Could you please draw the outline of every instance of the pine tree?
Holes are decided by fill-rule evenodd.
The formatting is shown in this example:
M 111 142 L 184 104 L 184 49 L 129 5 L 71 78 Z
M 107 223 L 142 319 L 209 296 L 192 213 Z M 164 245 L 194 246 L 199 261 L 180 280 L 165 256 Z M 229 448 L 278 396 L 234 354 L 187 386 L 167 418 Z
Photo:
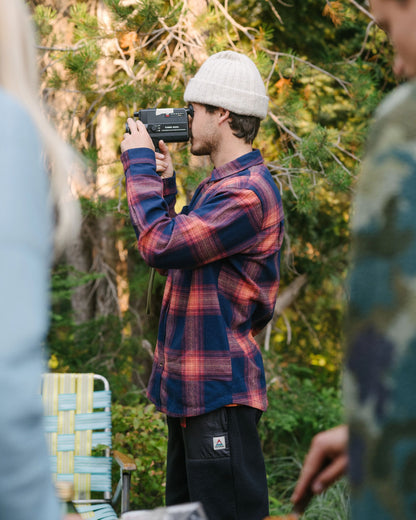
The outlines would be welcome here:
M 391 50 L 384 35 L 374 25 L 368 11 L 354 0 L 293 0 L 293 5 L 275 1 L 207 0 L 32 0 L 33 15 L 39 30 L 39 62 L 42 73 L 42 93 L 62 133 L 82 152 L 88 164 L 88 189 L 83 196 L 84 226 L 79 243 L 55 272 L 56 287 L 51 346 L 62 366 L 93 366 L 113 374 L 119 372 L 132 388 L 145 386 L 157 327 L 158 307 L 163 289 L 163 279 L 157 276 L 152 316 L 145 316 L 144 305 L 148 270 L 138 255 L 126 205 L 121 167 L 118 158 L 126 118 L 140 107 L 183 106 L 183 91 L 187 82 L 208 54 L 229 48 L 245 53 L 256 62 L 267 84 L 270 101 L 269 117 L 263 124 L 255 146 L 259 147 L 283 194 L 287 231 L 282 258 L 282 284 L 274 321 L 262 338 L 268 351 L 277 351 L 287 361 L 318 365 L 323 378 L 338 374 L 341 356 L 340 335 L 344 297 L 342 287 L 348 263 L 350 199 L 359 169 L 369 119 L 378 101 L 395 84 L 390 71 Z M 173 147 L 185 200 L 211 167 L 191 157 L 186 146 Z M 71 303 L 61 297 L 66 286 L 72 291 Z

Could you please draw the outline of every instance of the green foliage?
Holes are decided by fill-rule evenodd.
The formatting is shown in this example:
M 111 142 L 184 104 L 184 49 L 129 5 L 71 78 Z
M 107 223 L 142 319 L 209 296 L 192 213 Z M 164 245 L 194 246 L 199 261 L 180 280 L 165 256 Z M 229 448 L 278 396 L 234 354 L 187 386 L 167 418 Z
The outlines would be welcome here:
M 176 20 L 176 15 L 181 7 L 181 2 L 177 2 L 173 7 L 163 0 L 144 0 L 137 4 L 127 5 L 121 3 L 120 0 L 105 0 L 105 4 L 109 7 L 115 16 L 115 18 L 121 22 L 126 30 L 131 30 L 139 32 L 145 32 L 150 31 L 153 27 L 159 23 L 161 18 L 165 19 L 169 23 L 174 24 Z
M 48 342 L 55 371 L 94 371 L 109 377 L 116 405 L 113 417 L 116 435 L 115 446 L 136 456 L 140 475 L 133 480 L 134 508 L 155 507 L 163 503 L 166 426 L 152 407 L 144 405 L 144 391 L 152 365 L 151 348 L 155 345 L 164 277 L 156 275 L 151 315 L 145 316 L 144 305 L 149 270 L 138 253 L 122 185 L 122 170 L 117 160 L 104 158 L 99 144 L 100 114 L 111 114 L 115 124 L 111 144 L 117 157 L 126 118 L 141 107 L 182 106 L 184 86 L 200 65 L 198 56 L 232 48 L 253 58 L 267 84 L 270 101 L 268 118 L 263 122 L 255 144 L 261 150 L 282 194 L 285 213 L 286 231 L 281 267 L 281 290 L 285 290 L 299 274 L 307 275 L 308 285 L 275 324 L 271 335 L 270 350 L 265 356 L 270 406 L 261 423 L 271 492 L 272 511 L 284 513 L 304 455 L 313 434 L 337 423 L 342 415 L 338 386 L 342 363 L 343 315 L 346 301 L 343 286 L 348 266 L 350 200 L 359 170 L 369 122 L 376 105 L 396 83 L 391 72 L 392 50 L 383 31 L 368 25 L 369 19 L 349 1 L 328 2 L 309 0 L 288 3 L 265 0 L 230 0 L 224 3 L 208 2 L 207 11 L 195 20 L 187 18 L 189 11 L 183 1 L 146 0 L 134 2 L 104 0 L 111 15 L 108 25 L 98 20 L 96 2 L 75 0 L 48 8 L 32 0 L 34 19 L 38 28 L 45 97 L 58 100 L 56 111 L 59 124 L 66 123 L 69 136 L 86 160 L 92 189 L 104 168 L 109 191 L 82 198 L 84 223 L 81 243 L 85 272 L 66 266 L 63 261 L 54 268 L 52 290 L 52 320 Z M 172 147 L 182 204 L 186 204 L 198 183 L 210 172 L 210 166 L 194 169 L 187 144 Z M 344 518 L 346 487 L 342 484 L 313 503 L 304 519 Z M 88 303 L 88 312 L 80 318 L 76 302 L 80 292 Z M 101 247 L 110 243 L 118 251 L 112 264 Z M 120 287 L 124 284 L 128 296 L 127 307 L 119 307 Z M 107 313 L 100 310 L 111 296 L 117 301 Z M 68 21 L 68 34 L 59 34 L 62 21 Z M 111 291 L 99 292 L 101 287 L 111 287 Z
M 99 47 L 93 43 L 88 43 L 83 46 L 76 52 L 71 52 L 67 53 L 64 62 L 67 69 L 75 80 L 78 86 L 81 90 L 85 90 L 89 88 L 89 85 L 93 78 L 95 73 L 96 65 L 98 59 L 100 55 Z
M 69 265 L 60 264 L 53 270 L 52 275 L 51 288 L 52 286 L 52 301 L 53 307 L 52 316 L 52 320 L 62 320 L 63 318 L 60 312 L 60 307 L 64 313 L 64 309 L 68 307 L 69 300 L 72 295 L 75 288 L 89 283 L 102 277 L 100 273 L 88 274 L 78 271 L 73 267 Z
M 141 348 L 142 333 L 132 334 L 136 327 L 137 318 L 133 312 L 128 312 L 122 317 L 116 315 L 98 316 L 77 323 L 71 303 L 75 291 L 90 284 L 94 284 L 103 278 L 103 274 L 78 272 L 71 267 L 60 265 L 54 269 L 52 276 L 52 300 L 51 325 L 47 341 L 48 353 L 51 357 L 50 368 L 58 372 L 93 372 L 101 374 L 109 379 L 114 399 L 121 403 L 127 404 L 136 403 L 143 395 L 151 363 L 150 354 Z
M 293 456 L 266 459 L 266 468 L 268 477 L 269 489 L 270 515 L 283 515 L 288 514 L 292 511 L 293 505 L 289 500 L 294 490 L 302 465 L 303 455 L 297 454 Z M 349 497 L 349 487 L 345 478 L 331 486 L 331 487 L 321 495 L 314 497 L 308 505 L 305 512 L 302 516 L 302 520 L 347 520 L 350 518 Z
M 53 29 L 52 23 L 55 21 L 57 12 L 53 8 L 49 6 L 37 5 L 33 13 L 33 19 L 35 23 L 38 32 L 41 37 L 46 37 L 50 35 Z
M 78 3 L 70 7 L 70 14 L 71 20 L 74 26 L 74 41 L 90 39 L 92 34 L 97 32 L 98 28 L 97 18 L 88 13 L 88 8 L 87 4 L 82 3 L 80 4 Z
M 350 520 L 349 487 L 345 479 L 344 478 L 328 489 L 326 492 L 312 500 L 304 516 L 304 520 Z
M 47 84 L 48 82 L 48 87 L 53 90 L 58 90 L 62 87 L 63 83 L 63 81 L 61 77 L 57 71 L 52 71 L 52 72 L 48 79 Z
M 167 443 L 167 426 L 164 417 L 155 410 L 154 406 L 140 402 L 133 406 L 123 406 L 119 404 L 114 404 L 112 409 L 113 437 L 113 448 L 129 455 L 134 458 L 137 468 L 132 474 L 130 505 L 132 509 L 151 509 L 162 506 L 164 502 L 165 474 L 165 466 Z
M 294 446 L 298 446 L 301 450 L 305 450 L 309 445 L 311 438 L 318 432 L 336 425 L 342 421 L 342 409 L 340 391 L 336 387 L 323 385 L 317 376 L 318 369 L 305 368 L 294 365 L 288 365 L 284 370 L 280 369 L 280 375 L 276 375 L 272 378 L 268 388 L 269 407 L 262 420 L 262 428 L 261 432 L 265 449 L 269 456 L 288 456 L 293 454 Z
M 291 510 L 290 497 L 297 481 L 303 460 L 308 450 L 312 437 L 317 433 L 342 423 L 343 415 L 340 392 L 335 385 L 328 386 L 326 378 L 320 372 L 322 367 L 302 368 L 299 364 L 286 366 L 280 357 L 276 358 L 273 354 L 267 357 L 268 375 L 268 392 L 269 406 L 260 423 L 260 434 L 265 455 L 269 489 L 271 514 L 285 514 Z M 344 483 L 319 498 L 312 501 L 305 516 L 311 520 L 322 518 L 347 519 L 347 491 Z M 323 517 L 318 517 L 320 511 Z M 278 367 L 270 370 L 274 365 Z
M 329 159 L 329 152 L 327 147 L 328 135 L 328 130 L 318 124 L 315 127 L 309 135 L 303 138 L 300 148 L 300 150 L 307 164 L 313 169 L 319 169 L 323 163 Z

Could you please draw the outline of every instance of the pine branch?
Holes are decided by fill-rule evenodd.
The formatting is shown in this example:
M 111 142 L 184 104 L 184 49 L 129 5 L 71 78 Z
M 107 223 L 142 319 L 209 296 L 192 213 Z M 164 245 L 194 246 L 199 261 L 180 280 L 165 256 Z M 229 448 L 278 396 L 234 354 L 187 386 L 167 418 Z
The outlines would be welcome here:
M 350 3 L 356 7 L 359 11 L 363 13 L 374 22 L 375 21 L 374 17 L 371 12 L 370 12 L 362 6 L 355 1 L 357 0 L 346 0 Z
M 320 72 L 329 77 L 338 83 L 347 94 L 350 95 L 347 85 L 350 85 L 350 83 L 346 82 L 334 75 L 328 71 L 314 64 L 307 60 L 298 57 L 292 54 L 281 52 L 276 51 L 272 51 L 264 47 L 260 47 L 262 51 L 278 60 L 281 57 L 286 57 L 292 59 L 292 61 L 296 61 L 308 66 L 309 67 Z

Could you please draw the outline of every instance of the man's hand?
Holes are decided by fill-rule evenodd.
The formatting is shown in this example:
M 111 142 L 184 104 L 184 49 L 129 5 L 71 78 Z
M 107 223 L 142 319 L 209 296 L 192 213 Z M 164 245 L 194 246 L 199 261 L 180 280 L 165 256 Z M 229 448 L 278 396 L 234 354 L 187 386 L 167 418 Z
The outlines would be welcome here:
M 153 142 L 149 135 L 145 126 L 140 120 L 135 121 L 131 118 L 128 118 L 127 121 L 131 133 L 125 133 L 124 138 L 120 146 L 122 153 L 127 150 L 137 148 L 149 148 L 155 150 Z
M 348 446 L 348 427 L 345 425 L 341 425 L 332 429 L 317 434 L 313 439 L 308 453 L 306 456 L 302 470 L 294 492 L 290 500 L 296 505 L 303 503 L 308 495 L 316 494 L 320 494 L 332 484 L 346 473 L 348 462 L 347 450 Z
M 159 142 L 159 147 L 160 153 L 156 151 L 156 170 L 159 175 L 164 178 L 172 177 L 174 172 L 172 161 L 168 148 L 162 139 Z
M 140 148 L 148 148 L 156 151 L 152 140 L 144 124 L 139 120 L 136 121 L 129 117 L 127 121 L 131 133 L 125 133 L 124 138 L 120 145 L 120 148 L 122 153 L 129 149 Z M 174 171 L 172 161 L 168 148 L 163 140 L 159 140 L 159 146 L 160 152 L 155 152 L 156 160 L 156 170 L 162 178 L 173 177 Z

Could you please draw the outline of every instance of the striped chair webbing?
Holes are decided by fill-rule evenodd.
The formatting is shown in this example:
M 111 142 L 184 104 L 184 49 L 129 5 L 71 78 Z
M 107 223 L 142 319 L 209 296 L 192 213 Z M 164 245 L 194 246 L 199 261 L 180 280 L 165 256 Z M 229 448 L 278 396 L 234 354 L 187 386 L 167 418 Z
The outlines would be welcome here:
M 111 446 L 111 394 L 109 390 L 94 392 L 94 374 L 45 374 L 43 380 L 42 396 L 44 404 L 46 433 L 51 462 L 52 471 L 56 479 L 74 481 L 75 500 L 91 499 L 91 491 L 105 492 L 108 496 L 111 492 L 111 457 L 101 457 L 91 456 L 92 449 L 99 445 Z
M 99 520 L 118 520 L 118 517 L 111 506 L 108 504 L 98 504 L 94 505 L 75 505 L 78 512 L 82 516 L 83 520 L 88 520 L 89 518 Z

